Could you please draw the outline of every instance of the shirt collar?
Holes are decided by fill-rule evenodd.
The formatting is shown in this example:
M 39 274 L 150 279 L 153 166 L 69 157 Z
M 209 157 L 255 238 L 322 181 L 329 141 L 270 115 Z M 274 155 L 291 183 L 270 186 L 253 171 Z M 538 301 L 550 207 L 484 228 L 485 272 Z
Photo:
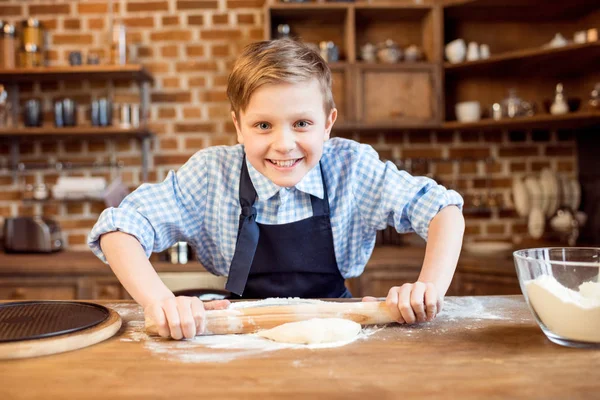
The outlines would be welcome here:
M 257 193 L 259 199 L 264 200 L 268 200 L 281 190 L 285 190 L 285 188 L 278 186 L 254 168 L 246 157 L 245 160 L 251 180 Z M 313 167 L 295 187 L 296 189 L 323 199 L 324 195 L 320 164 L 317 164 L 314 168 Z

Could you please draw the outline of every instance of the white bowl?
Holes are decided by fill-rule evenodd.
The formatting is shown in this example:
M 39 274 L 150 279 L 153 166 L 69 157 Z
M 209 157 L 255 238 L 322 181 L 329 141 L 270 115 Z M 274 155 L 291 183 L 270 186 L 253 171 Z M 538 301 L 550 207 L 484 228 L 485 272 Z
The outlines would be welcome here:
M 466 42 L 462 39 L 457 39 L 448 43 L 445 47 L 445 53 L 446 57 L 450 63 L 459 63 L 464 61 L 466 56 L 467 51 L 467 47 Z
M 469 101 L 465 102 L 460 102 L 455 105 L 455 110 L 458 122 L 475 122 L 480 120 L 481 114 L 481 110 L 480 103 L 476 101 Z

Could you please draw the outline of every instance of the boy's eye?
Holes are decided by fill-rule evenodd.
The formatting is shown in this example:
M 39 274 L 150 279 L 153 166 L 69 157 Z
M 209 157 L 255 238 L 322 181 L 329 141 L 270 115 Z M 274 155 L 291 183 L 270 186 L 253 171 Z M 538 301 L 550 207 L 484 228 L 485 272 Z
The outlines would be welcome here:
M 301 121 L 296 122 L 295 126 L 298 128 L 306 128 L 310 126 L 310 124 L 309 122 L 305 120 L 301 120 Z
M 270 124 L 265 122 L 261 122 L 255 125 L 255 126 L 262 130 L 266 130 L 270 128 Z

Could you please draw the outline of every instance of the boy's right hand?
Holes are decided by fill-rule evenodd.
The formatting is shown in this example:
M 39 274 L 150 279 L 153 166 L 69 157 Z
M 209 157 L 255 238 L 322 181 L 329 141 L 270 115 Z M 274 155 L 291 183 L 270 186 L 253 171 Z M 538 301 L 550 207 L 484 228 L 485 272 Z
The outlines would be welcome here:
M 159 335 L 166 338 L 171 337 L 177 340 L 184 338 L 189 339 L 204 332 L 206 323 L 205 316 L 205 310 L 226 309 L 230 303 L 228 300 L 220 300 L 204 303 L 197 297 L 178 296 L 180 297 L 170 297 L 151 304 L 144 308 L 144 315 L 155 322 Z

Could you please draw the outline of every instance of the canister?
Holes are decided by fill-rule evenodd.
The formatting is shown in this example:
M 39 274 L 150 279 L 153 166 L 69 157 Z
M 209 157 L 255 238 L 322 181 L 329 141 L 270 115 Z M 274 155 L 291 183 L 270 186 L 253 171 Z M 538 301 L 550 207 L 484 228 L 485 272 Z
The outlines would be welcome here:
M 15 26 L 4 22 L 5 21 L 0 21 L 0 68 L 8 69 L 15 68 L 16 64 L 16 35 Z

